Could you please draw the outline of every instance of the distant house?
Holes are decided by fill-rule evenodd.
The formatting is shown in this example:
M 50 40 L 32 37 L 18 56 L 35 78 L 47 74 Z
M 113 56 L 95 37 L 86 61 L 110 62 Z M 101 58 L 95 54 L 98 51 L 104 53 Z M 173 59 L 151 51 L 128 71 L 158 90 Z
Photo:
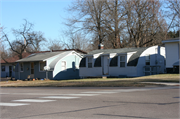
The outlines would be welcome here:
M 170 39 L 162 41 L 162 43 L 166 44 L 165 45 L 166 51 L 166 67 L 167 73 L 172 73 L 174 72 L 179 73 L 179 68 L 180 52 L 179 44 L 180 42 L 180 38 L 173 38 L 171 39 Z
M 19 58 L 18 55 L 16 55 L 14 56 L 3 60 L 2 58 L 1 63 L 1 76 L 2 78 L 9 77 L 13 77 L 11 78 L 15 77 L 15 69 L 16 61 L 20 59 Z M 30 55 L 32 53 L 24 52 L 22 55 L 23 59 L 24 58 Z
M 156 74 L 160 73 L 164 73 L 165 67 L 165 49 L 164 47 L 156 46 L 151 46 L 153 47 L 143 48 L 131 48 L 111 49 L 105 49 L 95 50 L 89 53 L 83 57 L 80 63 L 80 70 L 79 68 L 80 76 L 81 78 L 88 77 L 100 77 L 104 76 L 115 77 L 134 77 L 148 75 Z
M 16 67 L 15 74 L 15 78 L 18 79 L 22 80 L 25 79 L 30 79 L 35 78 L 42 79 L 46 78 L 51 79 L 74 79 L 79 78 L 79 63 L 82 57 L 81 55 L 85 53 L 84 52 L 79 50 L 80 51 L 70 50 L 60 50 L 62 51 L 57 51 L 40 53 L 36 53 L 32 54 L 29 56 L 20 60 L 16 61 L 18 63 Z

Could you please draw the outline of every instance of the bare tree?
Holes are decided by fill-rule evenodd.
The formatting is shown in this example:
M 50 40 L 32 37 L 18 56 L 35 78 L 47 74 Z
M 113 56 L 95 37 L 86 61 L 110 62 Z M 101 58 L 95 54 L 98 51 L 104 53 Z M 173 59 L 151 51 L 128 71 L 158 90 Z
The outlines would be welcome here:
M 43 33 L 39 31 L 40 32 L 36 32 L 34 31 L 30 34 L 28 34 L 30 39 L 31 44 L 33 48 L 32 50 L 36 52 L 36 51 L 40 51 L 41 50 L 41 46 L 44 45 L 42 43 L 46 41 L 46 40 L 43 35 Z
M 1 58 L 2 59 L 7 63 L 9 62 L 5 60 L 8 58 L 9 58 L 9 57 L 7 49 L 5 49 L 4 43 L 3 45 L 1 41 L 0 53 L 2 54 L 0 54 Z
M 73 12 L 77 12 L 76 16 L 74 16 L 69 19 L 68 18 L 69 23 L 65 25 L 71 26 L 75 26 L 73 27 L 77 29 L 77 31 L 81 31 L 85 33 L 86 34 L 92 33 L 97 35 L 98 36 L 98 40 L 99 44 L 103 42 L 103 38 L 105 37 L 104 30 L 103 21 L 104 23 L 103 13 L 105 10 L 105 4 L 104 0 L 76 0 L 76 2 L 73 1 L 73 3 L 68 10 L 68 11 Z
M 127 15 L 127 12 L 125 8 L 124 7 L 125 1 L 121 0 L 107 0 L 106 3 L 107 10 L 106 11 L 106 27 L 109 41 L 112 43 L 113 48 L 121 48 L 123 47 L 122 43 L 122 39 L 121 41 L 120 37 L 122 34 L 123 29 L 124 31 L 125 25 L 125 17 L 123 16 Z
M 26 52 L 28 50 L 32 50 L 30 45 L 33 45 L 34 46 L 38 44 L 35 44 L 38 37 L 35 34 L 35 32 L 32 32 L 33 24 L 27 21 L 28 20 L 23 20 L 25 21 L 24 25 L 23 23 L 20 29 L 12 29 L 13 33 L 15 37 L 15 40 L 14 41 L 10 41 L 9 37 L 8 36 L 3 30 L 2 34 L 3 33 L 2 39 L 3 39 L 8 42 L 9 45 L 12 51 L 18 54 L 19 59 L 20 59 L 24 58 L 22 56 L 23 52 Z M 38 40 L 39 43 L 44 40 L 41 40 L 44 39 L 42 36 L 42 34 L 40 34 L 41 37 L 42 39 L 39 39 Z
M 63 31 L 62 31 L 65 37 L 65 39 L 64 37 L 62 41 L 61 39 L 61 41 L 65 48 L 66 47 L 68 49 L 78 49 L 86 51 L 88 50 L 89 42 L 89 41 L 86 37 L 86 35 L 81 34 L 83 33 L 78 32 L 74 32 L 74 29 L 72 27 L 68 27 L 68 29 Z
M 62 42 L 57 40 L 52 40 L 50 39 L 47 46 L 48 46 L 48 49 L 52 51 L 53 50 L 62 50 L 63 46 Z
M 169 28 L 179 28 L 180 26 L 180 1 L 178 0 L 166 0 L 164 6 L 165 4 L 165 9 L 166 7 L 167 11 L 165 11 L 165 17 L 169 19 L 171 21 L 169 22 L 168 23 L 168 29 L 167 30 L 171 29 Z M 178 30 L 180 29 L 176 29 Z
M 129 35 L 130 39 L 129 38 L 129 43 L 131 43 L 131 46 L 140 47 L 145 47 L 157 44 L 156 40 L 159 40 L 156 38 L 160 32 L 163 32 L 164 27 L 162 18 L 160 18 L 160 13 L 159 11 L 160 5 L 158 0 L 150 0 L 152 1 L 146 0 L 133 0 L 131 1 L 127 1 L 127 5 L 126 8 L 128 12 L 126 22 Z M 159 41 L 158 43 L 160 43 Z
M 73 26 L 79 30 L 76 31 L 81 31 L 84 33 L 91 33 L 92 41 L 90 45 L 93 49 L 99 44 L 103 42 L 105 48 L 112 48 L 135 47 L 146 47 L 161 44 L 161 39 L 165 39 L 167 27 L 166 22 L 162 16 L 160 10 L 161 4 L 159 0 L 133 0 L 129 1 L 123 0 L 78 0 L 70 7 L 69 11 L 78 12 L 79 15 L 71 17 L 69 20 L 69 26 Z M 75 38 L 73 36 L 72 40 Z

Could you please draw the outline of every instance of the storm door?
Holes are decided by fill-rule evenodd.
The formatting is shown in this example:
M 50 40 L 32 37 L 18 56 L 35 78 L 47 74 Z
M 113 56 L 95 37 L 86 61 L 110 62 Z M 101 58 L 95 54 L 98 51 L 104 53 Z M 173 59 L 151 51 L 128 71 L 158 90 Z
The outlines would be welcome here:
M 103 66 L 102 64 L 103 68 L 103 75 L 108 75 L 109 73 L 109 56 L 103 56 Z
M 30 69 L 31 73 L 31 78 L 34 78 L 34 62 L 31 62 L 31 71 Z

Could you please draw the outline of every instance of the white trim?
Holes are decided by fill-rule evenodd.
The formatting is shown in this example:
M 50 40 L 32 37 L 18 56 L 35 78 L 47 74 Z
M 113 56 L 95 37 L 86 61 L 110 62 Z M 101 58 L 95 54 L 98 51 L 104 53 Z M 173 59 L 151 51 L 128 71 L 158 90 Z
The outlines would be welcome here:
M 87 64 L 88 68 L 93 68 L 93 59 L 95 58 L 91 57 L 87 57 L 87 61 L 88 65 Z M 91 67 L 89 67 L 89 63 L 91 63 Z M 91 58 L 91 60 L 88 59 Z M 90 61 L 92 62 L 89 62 Z
M 81 54 L 76 52 L 76 51 L 73 50 L 72 53 L 73 55 L 73 53 L 77 55 L 82 58 L 83 58 L 83 54 L 82 56 Z
M 95 54 L 92 56 L 96 59 L 98 57 L 102 54 L 104 53 L 102 52 L 100 53 Z
M 119 66 L 121 68 L 126 68 L 126 63 L 127 65 L 126 60 L 127 55 L 119 55 Z M 121 62 L 124 62 L 125 64 L 125 66 L 123 67 L 121 67 Z M 121 57 L 120 59 L 121 56 L 124 56 L 124 61 L 121 61 Z
M 118 53 L 110 53 L 110 57 L 111 59 L 115 57 L 117 54 Z

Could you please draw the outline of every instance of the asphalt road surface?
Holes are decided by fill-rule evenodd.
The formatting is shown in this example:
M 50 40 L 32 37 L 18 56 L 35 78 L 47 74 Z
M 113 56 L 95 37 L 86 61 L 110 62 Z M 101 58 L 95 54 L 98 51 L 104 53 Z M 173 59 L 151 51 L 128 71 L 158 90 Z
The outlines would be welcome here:
M 145 88 L 61 88 L 59 87 L 55 88 L 47 87 L 41 88 L 37 87 L 31 88 L 1 88 L 0 94 L 1 98 L 0 104 L 1 118 L 2 119 L 8 118 L 6 119 L 179 119 L 179 104 L 180 100 L 179 95 L 179 87 L 167 87 Z

